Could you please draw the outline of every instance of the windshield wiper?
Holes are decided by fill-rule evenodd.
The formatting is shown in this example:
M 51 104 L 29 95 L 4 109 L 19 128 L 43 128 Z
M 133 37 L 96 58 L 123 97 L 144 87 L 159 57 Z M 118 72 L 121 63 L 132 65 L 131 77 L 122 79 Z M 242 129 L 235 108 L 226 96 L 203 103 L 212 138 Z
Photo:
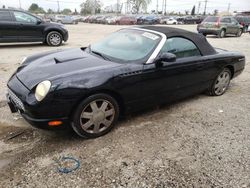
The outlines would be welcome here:
M 101 53 L 96 51 L 92 51 L 90 44 L 87 49 L 89 50 L 89 52 L 97 55 L 101 57 L 105 60 L 111 61 L 108 57 Z
M 111 61 L 108 57 L 101 53 L 96 51 L 92 51 L 91 49 L 91 52 L 101 57 L 105 60 Z

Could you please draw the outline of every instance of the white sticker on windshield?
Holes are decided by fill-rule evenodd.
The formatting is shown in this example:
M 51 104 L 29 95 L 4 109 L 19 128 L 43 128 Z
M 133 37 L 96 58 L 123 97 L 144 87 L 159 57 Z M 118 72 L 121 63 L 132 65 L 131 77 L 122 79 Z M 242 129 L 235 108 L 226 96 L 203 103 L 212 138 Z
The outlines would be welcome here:
M 142 34 L 145 38 L 146 37 L 153 40 L 156 40 L 160 37 L 156 35 L 151 33 L 145 32 Z

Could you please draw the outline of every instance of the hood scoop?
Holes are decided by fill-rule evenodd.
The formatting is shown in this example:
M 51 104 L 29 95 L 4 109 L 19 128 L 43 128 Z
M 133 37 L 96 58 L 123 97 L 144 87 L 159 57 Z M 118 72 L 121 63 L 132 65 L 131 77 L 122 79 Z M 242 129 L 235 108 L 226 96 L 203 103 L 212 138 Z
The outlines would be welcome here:
M 57 57 L 55 58 L 54 59 L 56 64 L 63 63 L 64 63 L 77 60 L 87 58 L 85 57 L 81 57 L 71 58 L 73 57 L 65 58 L 61 58 Z

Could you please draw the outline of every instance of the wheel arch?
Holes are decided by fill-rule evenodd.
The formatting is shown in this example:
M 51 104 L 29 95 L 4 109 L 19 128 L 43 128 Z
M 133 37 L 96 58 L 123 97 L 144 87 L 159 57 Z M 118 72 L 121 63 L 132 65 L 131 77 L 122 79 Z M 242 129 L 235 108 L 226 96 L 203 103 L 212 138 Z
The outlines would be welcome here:
M 224 68 L 228 68 L 230 70 L 231 74 L 231 80 L 234 76 L 234 67 L 232 65 L 228 65 Z
M 97 90 L 90 92 L 79 99 L 76 103 L 77 104 L 74 104 L 72 109 L 70 113 L 70 118 L 72 118 L 74 113 L 77 108 L 79 104 L 87 98 L 93 95 L 98 94 L 105 94 L 110 96 L 114 98 L 117 102 L 119 107 L 120 115 L 123 115 L 125 112 L 125 105 L 124 101 L 122 97 L 119 93 L 112 90 L 106 89 L 100 89 L 102 90 Z

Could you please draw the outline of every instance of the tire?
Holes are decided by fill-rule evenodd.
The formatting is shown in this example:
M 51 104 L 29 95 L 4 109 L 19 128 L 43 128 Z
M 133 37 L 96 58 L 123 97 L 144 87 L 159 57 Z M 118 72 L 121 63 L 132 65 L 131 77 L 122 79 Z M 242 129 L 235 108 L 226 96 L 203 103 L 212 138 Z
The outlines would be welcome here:
M 243 30 L 241 29 L 239 29 L 236 35 L 237 37 L 241 37 L 241 36 L 243 32 Z
M 219 37 L 217 38 L 224 38 L 226 35 L 226 30 L 224 29 L 222 29 L 217 36 Z
M 114 127 L 116 122 L 117 122 L 119 115 L 119 106 L 117 102 L 114 98 L 109 95 L 100 93 L 102 94 L 95 94 L 87 98 L 83 101 L 80 104 L 77 108 L 73 115 L 71 124 L 73 129 L 80 137 L 89 138 L 96 138 L 104 135 L 108 133 Z
M 208 91 L 209 95 L 214 96 L 220 96 L 224 94 L 227 90 L 230 84 L 231 77 L 232 75 L 231 71 L 227 68 L 224 68 L 222 72 L 217 76 L 212 85 L 209 89 Z
M 46 37 L 46 41 L 49 46 L 59 46 L 61 45 L 63 41 L 63 37 L 62 36 L 59 32 L 55 31 L 52 31 L 48 33 Z

